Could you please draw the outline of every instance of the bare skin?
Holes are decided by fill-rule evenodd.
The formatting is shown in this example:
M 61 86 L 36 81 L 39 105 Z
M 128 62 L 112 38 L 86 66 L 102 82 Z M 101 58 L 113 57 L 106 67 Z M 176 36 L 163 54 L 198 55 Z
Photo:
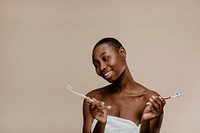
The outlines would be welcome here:
M 134 81 L 128 68 L 126 61 L 126 50 L 122 47 L 117 50 L 108 44 L 103 44 L 96 47 L 93 52 L 93 62 L 97 74 L 102 77 L 106 80 L 112 84 L 92 91 L 87 94 L 89 98 L 84 101 L 83 106 L 83 114 L 84 120 L 83 129 L 83 133 L 91 133 L 91 126 L 94 119 L 98 121 L 93 132 L 96 133 L 104 133 L 107 117 L 107 115 L 115 116 L 120 118 L 127 119 L 133 121 L 137 125 L 141 124 L 140 133 L 159 133 L 162 121 L 163 115 L 163 109 L 165 102 L 163 98 L 159 96 L 159 94 L 155 92 L 150 90 L 145 87 Z M 148 101 L 151 103 L 147 105 Z M 111 108 L 108 107 L 111 106 Z

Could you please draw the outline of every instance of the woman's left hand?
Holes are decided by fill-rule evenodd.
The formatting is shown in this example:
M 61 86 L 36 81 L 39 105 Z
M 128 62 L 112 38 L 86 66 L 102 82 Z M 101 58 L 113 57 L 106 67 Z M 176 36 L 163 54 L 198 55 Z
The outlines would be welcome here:
M 148 102 L 146 107 L 145 108 L 143 112 L 142 119 L 145 120 L 151 120 L 162 115 L 163 113 L 163 108 L 166 103 L 164 99 L 160 96 L 152 96 L 149 100 L 149 102 Z
M 93 117 L 94 118 L 98 121 L 102 123 L 106 123 L 107 121 L 107 110 L 111 109 L 111 106 L 106 106 L 105 103 L 94 98 L 90 99 L 89 96 L 86 100 L 89 106 L 89 109 L 90 113 Z

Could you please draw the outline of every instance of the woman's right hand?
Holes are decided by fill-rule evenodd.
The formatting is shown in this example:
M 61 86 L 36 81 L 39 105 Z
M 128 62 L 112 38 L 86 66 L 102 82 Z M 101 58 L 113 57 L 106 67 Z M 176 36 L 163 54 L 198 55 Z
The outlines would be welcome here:
M 160 96 L 152 96 L 149 100 L 149 102 L 148 102 L 146 107 L 143 112 L 142 119 L 147 120 L 151 120 L 162 115 L 164 111 L 163 110 L 164 107 L 166 103 L 164 99 Z
M 87 104 L 88 102 L 89 108 L 90 113 L 93 117 L 94 118 L 98 121 L 102 123 L 106 123 L 107 121 L 107 110 L 111 109 L 111 106 L 105 106 L 105 103 L 101 101 L 97 100 L 94 98 L 92 98 L 92 99 L 88 97 L 86 100 Z

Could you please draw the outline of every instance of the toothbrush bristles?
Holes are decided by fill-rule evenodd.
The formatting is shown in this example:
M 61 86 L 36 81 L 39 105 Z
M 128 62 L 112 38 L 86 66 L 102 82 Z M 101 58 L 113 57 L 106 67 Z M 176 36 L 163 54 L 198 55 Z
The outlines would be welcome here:
M 79 93 L 75 91 L 74 91 L 72 86 L 68 85 L 66 88 L 71 92 L 85 99 L 88 97 L 83 94 Z
M 177 92 L 174 96 L 170 96 L 174 98 L 177 97 L 181 96 L 183 94 L 181 92 Z

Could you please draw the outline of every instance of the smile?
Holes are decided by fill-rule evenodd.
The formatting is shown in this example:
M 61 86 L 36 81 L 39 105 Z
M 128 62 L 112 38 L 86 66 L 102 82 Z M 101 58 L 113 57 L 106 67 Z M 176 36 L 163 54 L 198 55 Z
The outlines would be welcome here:
M 112 72 L 112 71 L 111 69 L 110 71 L 109 71 L 103 75 L 105 76 L 103 77 L 110 77 Z M 109 75 L 110 75 L 110 76 L 109 76 Z

